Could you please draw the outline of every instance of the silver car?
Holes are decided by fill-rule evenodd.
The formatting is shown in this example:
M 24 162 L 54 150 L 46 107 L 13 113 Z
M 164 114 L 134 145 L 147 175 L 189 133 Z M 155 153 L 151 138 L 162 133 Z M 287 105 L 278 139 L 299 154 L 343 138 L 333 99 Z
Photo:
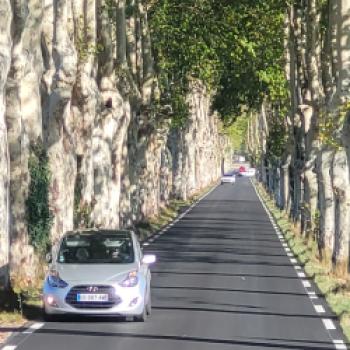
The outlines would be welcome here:
M 223 176 L 222 174 L 221 181 L 221 185 L 223 185 L 225 183 L 233 184 L 237 181 L 236 180 L 235 174 L 224 174 Z
M 56 249 L 47 258 L 51 263 L 49 270 L 44 282 L 43 293 L 44 315 L 46 320 L 52 320 L 54 316 L 71 314 L 90 315 L 108 315 L 129 317 L 136 321 L 144 322 L 151 311 L 151 292 L 150 287 L 151 275 L 149 267 L 157 258 L 153 255 L 143 255 L 136 235 L 132 231 L 110 230 L 85 230 L 68 232 L 64 235 Z

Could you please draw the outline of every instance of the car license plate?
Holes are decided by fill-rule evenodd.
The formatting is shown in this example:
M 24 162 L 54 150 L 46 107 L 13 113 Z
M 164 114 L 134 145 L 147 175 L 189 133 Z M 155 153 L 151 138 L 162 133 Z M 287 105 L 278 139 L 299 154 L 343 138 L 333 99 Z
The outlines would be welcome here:
M 80 302 L 107 302 L 108 300 L 108 294 L 77 294 L 77 301 Z

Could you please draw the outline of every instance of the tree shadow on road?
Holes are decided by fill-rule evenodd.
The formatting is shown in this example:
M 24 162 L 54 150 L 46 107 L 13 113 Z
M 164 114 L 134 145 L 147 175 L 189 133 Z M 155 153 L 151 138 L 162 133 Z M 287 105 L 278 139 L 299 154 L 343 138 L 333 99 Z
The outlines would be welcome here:
M 223 339 L 199 337 L 182 335 L 181 336 L 175 335 L 154 334 L 144 333 L 113 332 L 99 331 L 88 331 L 68 329 L 56 329 L 53 324 L 45 328 L 37 331 L 37 334 L 71 336 L 105 337 L 139 339 L 143 341 L 152 340 L 157 340 L 176 341 L 181 348 L 181 343 L 189 342 L 191 343 L 210 344 L 217 345 L 244 346 L 257 349 L 268 349 L 303 350 L 334 350 L 334 345 L 332 342 L 314 341 L 307 340 L 273 339 L 268 338 L 259 340 L 241 339 Z

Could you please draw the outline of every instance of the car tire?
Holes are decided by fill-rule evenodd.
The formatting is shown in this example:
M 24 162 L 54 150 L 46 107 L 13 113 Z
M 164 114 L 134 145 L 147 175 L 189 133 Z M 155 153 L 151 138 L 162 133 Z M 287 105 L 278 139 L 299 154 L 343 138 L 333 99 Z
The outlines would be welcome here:
M 145 303 L 144 308 L 142 314 L 135 316 L 134 317 L 134 321 L 139 322 L 146 322 L 147 318 L 151 315 L 152 308 L 151 301 L 151 294 L 150 294 L 146 304 Z
M 151 296 L 150 294 L 149 299 L 146 306 L 146 312 L 148 316 L 151 316 L 152 310 Z
M 46 322 L 55 322 L 57 318 L 57 316 L 52 314 L 48 314 L 45 309 L 44 307 L 43 312 L 43 320 Z
M 147 307 L 145 306 L 142 313 L 139 315 L 134 316 L 134 321 L 137 322 L 146 322 L 148 314 L 147 316 Z

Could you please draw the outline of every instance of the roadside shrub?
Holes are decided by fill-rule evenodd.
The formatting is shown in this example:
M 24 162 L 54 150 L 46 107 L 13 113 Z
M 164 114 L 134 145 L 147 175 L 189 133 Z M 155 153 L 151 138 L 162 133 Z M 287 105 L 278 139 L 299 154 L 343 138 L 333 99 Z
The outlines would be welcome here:
M 29 162 L 29 169 L 30 181 L 28 195 L 26 203 L 27 211 L 27 224 L 30 243 L 39 255 L 43 256 L 48 250 L 50 246 L 50 231 L 53 220 L 53 215 L 49 205 L 49 187 L 51 175 L 47 153 L 41 139 L 36 142 L 31 144 Z

